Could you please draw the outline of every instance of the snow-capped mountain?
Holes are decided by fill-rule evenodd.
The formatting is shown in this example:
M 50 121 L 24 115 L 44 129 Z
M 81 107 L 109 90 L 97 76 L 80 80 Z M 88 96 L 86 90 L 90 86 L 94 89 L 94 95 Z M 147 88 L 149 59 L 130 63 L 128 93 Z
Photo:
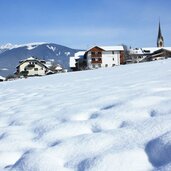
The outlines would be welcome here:
M 14 47 L 15 46 L 10 43 L 3 45 L 0 46 L 0 53 L 3 53 L 1 52 L 9 49 L 14 48 Z
M 55 62 L 61 64 L 64 68 L 68 69 L 69 67 L 69 57 L 74 55 L 78 50 L 67 47 L 60 45 L 52 43 L 48 43 L 43 42 L 39 43 L 31 43 L 27 44 L 17 45 L 8 44 L 0 46 L 0 75 L 2 76 L 6 76 L 15 72 L 15 69 L 19 62 L 19 61 L 27 58 L 31 56 L 34 56 L 40 59 L 48 60 L 50 59 L 54 59 Z

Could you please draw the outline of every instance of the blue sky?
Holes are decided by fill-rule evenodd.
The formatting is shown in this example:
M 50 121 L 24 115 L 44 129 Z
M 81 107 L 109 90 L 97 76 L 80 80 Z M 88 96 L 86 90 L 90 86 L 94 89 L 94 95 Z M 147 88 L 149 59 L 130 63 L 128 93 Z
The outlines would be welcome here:
M 165 41 L 165 46 L 171 46 L 171 1 L 169 0 L 114 0 L 37 0 L 0 0 L 0 44 L 4 44 L 9 43 L 18 44 L 34 42 L 51 42 L 64 45 L 75 48 L 83 48 L 85 49 L 93 45 L 113 45 L 126 44 L 127 46 L 138 47 L 156 46 L 156 41 L 158 29 L 158 23 L 160 17 L 162 31 Z

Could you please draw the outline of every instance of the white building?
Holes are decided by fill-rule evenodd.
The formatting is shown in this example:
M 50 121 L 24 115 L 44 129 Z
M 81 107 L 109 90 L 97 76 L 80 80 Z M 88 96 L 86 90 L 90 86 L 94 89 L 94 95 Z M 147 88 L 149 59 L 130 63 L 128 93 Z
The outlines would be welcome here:
M 7 79 L 4 77 L 0 76 L 0 82 L 5 81 Z
M 72 70 L 79 70 L 80 68 L 79 63 L 80 65 L 80 60 L 81 62 L 84 58 L 85 52 L 87 51 L 78 51 L 78 52 L 74 54 L 74 57 L 70 57 L 69 65 Z
M 164 59 L 168 57 L 169 55 L 170 57 L 171 51 L 171 47 L 147 47 L 145 48 L 133 48 L 129 49 L 129 54 L 131 58 L 130 61 L 132 63 L 136 63 L 143 62 L 149 60 L 155 60 Z
M 33 57 L 30 57 L 25 60 L 19 62 L 21 63 L 16 67 L 17 69 L 16 74 L 20 76 L 42 76 L 47 74 L 45 73 L 47 73 L 49 69 L 48 68 L 45 64 L 46 62 L 44 60 L 40 60 Z
M 87 62 L 87 66 L 89 69 L 105 67 L 114 67 L 116 65 L 124 64 L 124 50 L 123 46 L 95 46 L 88 50 L 87 50 L 85 54 Z

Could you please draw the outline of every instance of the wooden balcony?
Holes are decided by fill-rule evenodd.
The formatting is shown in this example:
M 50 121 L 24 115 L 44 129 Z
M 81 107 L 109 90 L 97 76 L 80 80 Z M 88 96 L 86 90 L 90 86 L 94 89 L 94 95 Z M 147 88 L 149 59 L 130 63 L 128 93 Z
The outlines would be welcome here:
M 101 64 L 102 62 L 102 58 L 98 57 L 94 57 L 96 58 L 92 58 L 91 63 L 94 64 Z
M 91 55 L 91 57 L 102 57 L 102 52 L 93 52 L 92 50 Z

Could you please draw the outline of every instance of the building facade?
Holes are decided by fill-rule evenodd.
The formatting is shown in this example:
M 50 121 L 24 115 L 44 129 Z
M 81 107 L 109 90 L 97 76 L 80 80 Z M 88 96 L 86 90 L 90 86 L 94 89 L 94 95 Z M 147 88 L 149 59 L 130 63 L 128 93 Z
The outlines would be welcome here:
M 123 64 L 125 63 L 124 56 L 124 51 L 123 46 L 96 46 L 86 51 L 85 56 L 86 62 L 87 60 L 87 65 L 88 69 L 102 68 L 107 67 L 113 67 L 118 65 Z
M 79 52 L 75 53 L 73 57 L 70 57 L 69 65 L 72 71 L 75 71 L 82 70 L 86 69 L 87 65 L 85 59 L 85 55 L 86 51 L 77 51 Z
M 21 61 L 20 61 L 19 65 L 15 68 L 17 68 L 17 70 L 15 74 L 19 76 L 42 76 L 47 74 L 45 73 L 47 73 L 49 69 L 48 68 L 45 64 L 46 62 L 44 60 L 40 60 L 33 57 L 30 57 L 25 60 Z

